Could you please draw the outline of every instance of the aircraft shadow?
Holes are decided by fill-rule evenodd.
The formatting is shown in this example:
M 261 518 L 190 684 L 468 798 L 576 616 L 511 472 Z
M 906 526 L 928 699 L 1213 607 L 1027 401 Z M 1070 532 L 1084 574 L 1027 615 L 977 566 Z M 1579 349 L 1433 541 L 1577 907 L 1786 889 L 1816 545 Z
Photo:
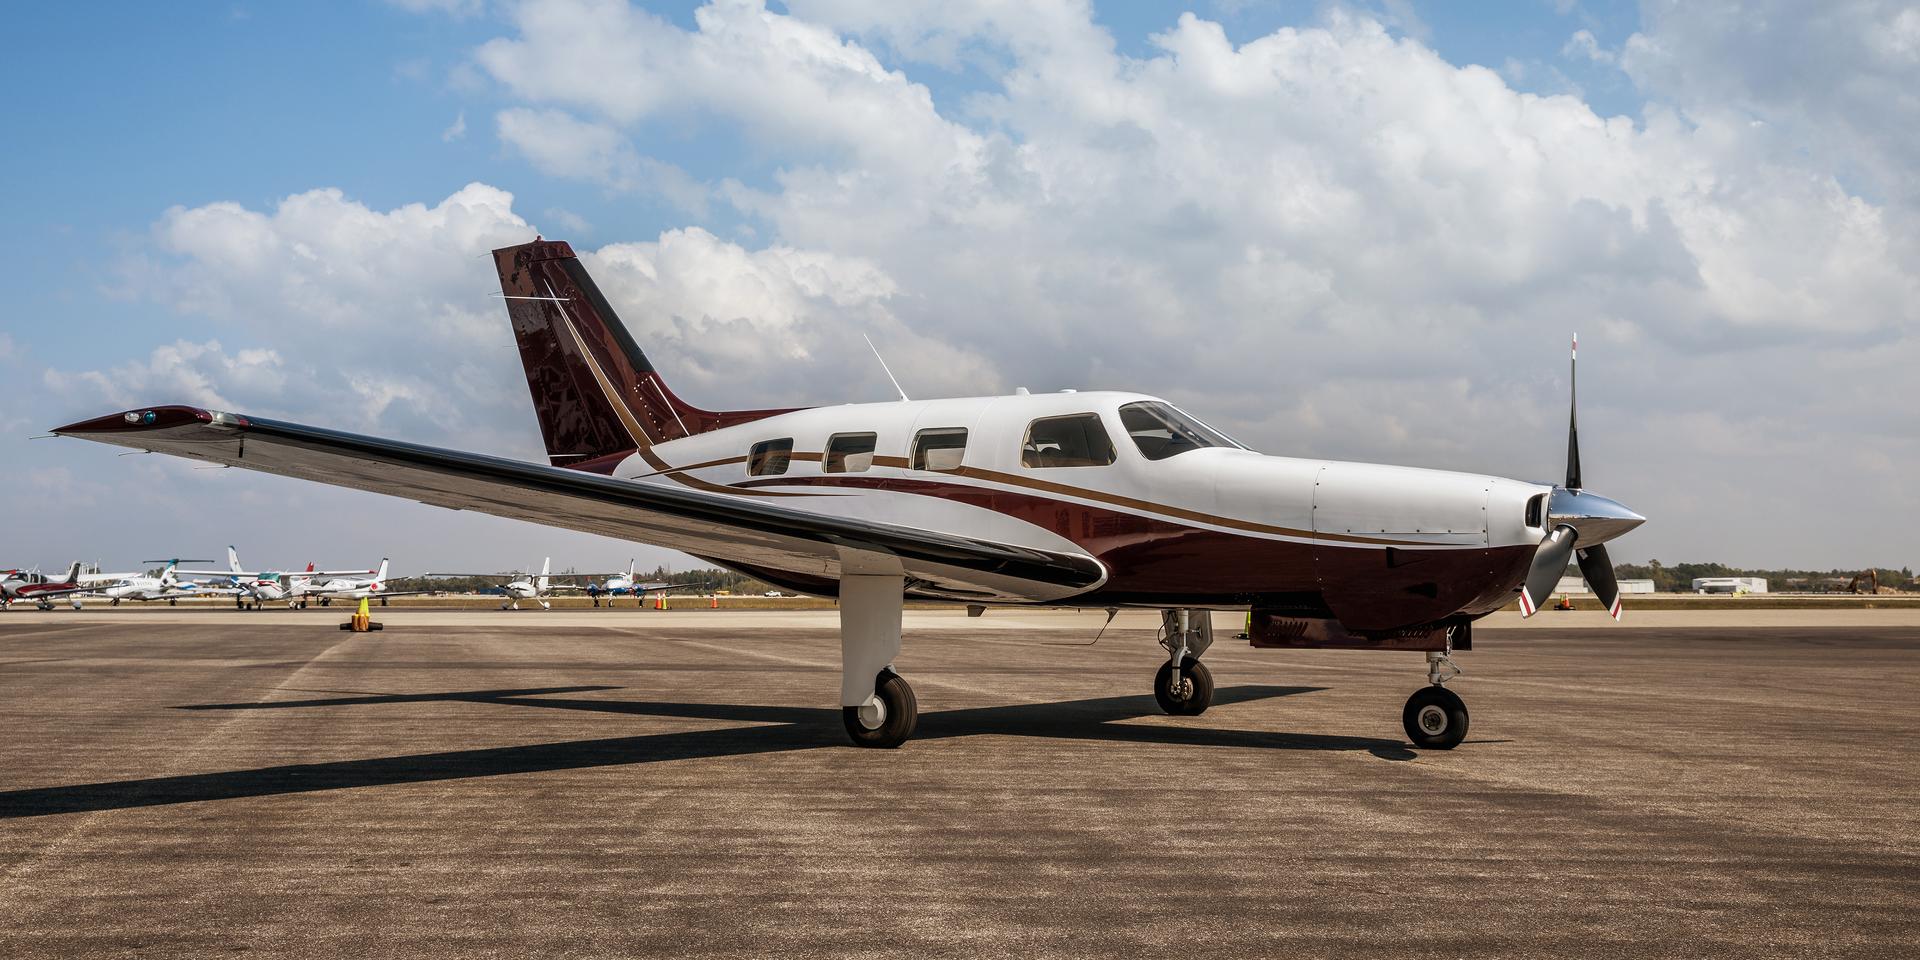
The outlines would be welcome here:
M 266 767 L 255 769 L 0 791 L 0 819 L 8 819 L 343 789 L 847 746 L 838 710 L 776 706 L 564 698 L 556 695 L 620 689 L 606 685 L 408 694 L 308 691 L 338 695 L 315 699 L 183 706 L 175 709 L 199 711 L 260 710 L 430 702 L 460 702 L 748 723 L 754 726 Z M 1366 751 L 1383 760 L 1409 760 L 1417 756 L 1405 742 L 1368 738 L 1262 732 L 1114 722 L 1160 714 L 1152 696 L 1142 695 L 950 710 L 921 715 L 914 741 L 985 735 L 1284 750 Z M 1243 685 L 1216 690 L 1215 707 L 1318 691 L 1318 687 Z

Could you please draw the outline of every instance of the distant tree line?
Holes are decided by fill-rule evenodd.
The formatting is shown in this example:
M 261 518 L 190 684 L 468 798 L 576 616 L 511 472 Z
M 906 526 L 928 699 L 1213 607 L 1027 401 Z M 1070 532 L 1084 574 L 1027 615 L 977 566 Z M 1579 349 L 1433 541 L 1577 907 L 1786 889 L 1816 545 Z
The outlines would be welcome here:
M 754 578 L 718 568 L 703 568 L 675 571 L 659 566 L 650 571 L 634 570 L 635 579 L 644 583 L 664 582 L 681 585 L 668 593 L 708 593 L 716 590 L 736 594 L 759 594 L 773 588 Z M 492 591 L 512 580 L 535 577 L 537 573 L 507 571 L 493 575 L 454 577 L 391 577 L 388 582 L 393 590 L 433 590 L 456 593 Z M 605 573 L 601 572 L 589 577 L 570 570 L 550 572 L 550 577 L 557 583 L 585 586 L 590 582 L 597 584 L 604 581 Z
M 1657 592 L 1689 592 L 1695 578 L 1758 577 L 1768 579 L 1770 590 L 1806 589 L 1816 591 L 1828 588 L 1833 581 L 1847 581 L 1857 575 L 1863 577 L 1870 572 L 1877 573 L 1879 586 L 1910 590 L 1915 575 L 1910 568 L 1866 568 L 1819 570 L 1741 568 L 1711 562 L 1686 562 L 1666 566 L 1656 559 L 1644 564 L 1617 563 L 1614 571 L 1619 579 L 1653 580 Z M 1804 581 L 1804 587 L 1795 581 Z

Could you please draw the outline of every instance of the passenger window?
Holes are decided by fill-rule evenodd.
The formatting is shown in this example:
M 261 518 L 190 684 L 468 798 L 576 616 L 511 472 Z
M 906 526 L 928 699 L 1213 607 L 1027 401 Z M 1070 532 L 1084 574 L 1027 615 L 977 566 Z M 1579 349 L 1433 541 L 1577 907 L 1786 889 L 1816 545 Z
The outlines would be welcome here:
M 830 437 L 822 468 L 825 473 L 862 472 L 868 470 L 872 465 L 877 437 L 875 433 L 856 433 L 852 434 L 837 434 Z
M 965 428 L 936 428 L 923 430 L 916 435 L 912 452 L 911 465 L 914 470 L 940 471 L 952 471 L 960 468 L 964 456 L 968 432 Z
M 787 472 L 791 459 L 793 441 L 790 437 L 782 439 L 765 441 L 753 445 L 748 460 L 748 475 L 753 476 L 778 475 Z
M 1037 468 L 1110 465 L 1115 461 L 1115 451 L 1099 415 L 1085 414 L 1039 419 L 1030 424 L 1022 451 L 1022 466 Z

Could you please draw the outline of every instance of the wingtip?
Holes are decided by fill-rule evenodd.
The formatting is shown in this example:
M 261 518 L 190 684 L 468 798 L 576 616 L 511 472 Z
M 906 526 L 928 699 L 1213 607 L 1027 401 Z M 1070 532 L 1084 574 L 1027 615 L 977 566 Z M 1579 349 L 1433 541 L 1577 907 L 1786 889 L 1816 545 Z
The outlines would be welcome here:
M 246 426 L 245 419 L 236 415 L 184 405 L 160 405 L 132 409 L 89 419 L 53 428 L 49 432 L 58 436 L 67 436 L 126 432 L 139 430 L 160 429 L 196 423 L 235 423 Z

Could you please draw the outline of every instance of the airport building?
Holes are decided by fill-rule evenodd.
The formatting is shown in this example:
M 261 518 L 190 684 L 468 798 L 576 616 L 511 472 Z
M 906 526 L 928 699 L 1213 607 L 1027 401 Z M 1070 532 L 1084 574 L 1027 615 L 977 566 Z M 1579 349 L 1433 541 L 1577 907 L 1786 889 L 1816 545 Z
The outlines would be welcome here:
M 1768 592 L 1768 582 L 1765 578 L 1749 577 L 1720 577 L 1716 578 L 1697 578 L 1692 581 L 1692 591 L 1697 594 L 1763 594 Z

